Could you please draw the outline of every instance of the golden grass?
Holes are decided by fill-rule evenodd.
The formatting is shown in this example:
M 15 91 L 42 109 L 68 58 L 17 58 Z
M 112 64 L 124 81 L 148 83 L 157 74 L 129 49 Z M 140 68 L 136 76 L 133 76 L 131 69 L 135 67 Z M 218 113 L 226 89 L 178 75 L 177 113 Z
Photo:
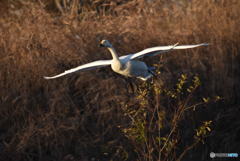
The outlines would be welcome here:
M 238 118 L 239 112 L 239 64 L 240 34 L 239 30 L 240 0 L 228 0 L 212 1 L 208 0 L 176 1 L 159 1 L 152 3 L 147 3 L 137 1 L 125 1 L 112 7 L 100 7 L 111 1 L 101 1 L 97 7 L 87 3 L 86 8 L 78 13 L 66 10 L 61 16 L 54 10 L 49 11 L 54 4 L 41 5 L 37 2 L 0 2 L 2 17 L 0 17 L 0 100 L 0 158 L 6 160 L 114 160 L 157 160 L 160 154 L 154 142 L 158 139 L 164 142 L 172 129 L 173 131 L 164 147 L 160 158 L 167 161 L 180 159 L 197 160 L 201 157 L 203 161 L 208 159 L 210 151 L 229 152 L 236 152 L 240 146 L 238 140 L 240 131 Z M 44 80 L 43 76 L 53 75 L 81 64 L 100 59 L 110 59 L 109 53 L 104 49 L 98 48 L 100 39 L 109 39 L 120 54 L 133 53 L 148 47 L 173 44 L 177 42 L 181 44 L 192 44 L 206 42 L 211 43 L 209 47 L 186 50 L 176 51 L 151 59 L 146 59 L 148 64 L 156 64 L 161 72 L 160 76 L 163 86 L 157 83 L 155 88 L 143 84 L 145 93 L 130 93 L 123 78 L 114 73 L 108 67 L 89 72 L 77 73 L 54 80 Z M 172 100 L 168 94 L 154 93 L 157 89 L 170 91 L 174 88 L 182 74 L 187 74 L 189 82 L 196 74 L 200 78 L 201 84 L 190 97 L 187 92 Z M 199 128 L 204 120 L 213 120 L 214 128 L 212 134 L 207 138 L 200 138 L 206 141 L 204 145 L 194 142 L 194 130 Z M 200 101 L 204 97 L 213 97 L 218 95 L 224 98 L 222 102 L 203 105 L 195 111 L 190 110 L 181 115 L 185 108 Z M 140 112 L 134 116 L 136 124 L 130 119 L 135 112 Z M 158 134 L 158 127 L 162 130 L 161 137 L 157 138 Z M 156 124 L 149 126 L 149 117 Z M 133 80 L 139 86 L 143 85 L 138 81 Z M 157 136 L 153 140 L 150 136 Z M 182 106 L 185 101 L 188 105 Z M 148 146 L 144 145 L 147 139 Z M 203 131 L 208 128 L 203 126 Z

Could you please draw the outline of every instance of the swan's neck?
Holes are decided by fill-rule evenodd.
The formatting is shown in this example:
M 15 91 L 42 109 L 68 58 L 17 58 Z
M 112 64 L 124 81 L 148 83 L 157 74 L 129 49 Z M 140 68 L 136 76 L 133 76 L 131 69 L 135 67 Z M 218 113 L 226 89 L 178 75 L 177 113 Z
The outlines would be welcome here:
M 112 47 L 108 47 L 108 49 L 110 52 L 112 56 L 113 60 L 118 60 L 119 62 L 119 58 L 117 54 L 115 49 Z

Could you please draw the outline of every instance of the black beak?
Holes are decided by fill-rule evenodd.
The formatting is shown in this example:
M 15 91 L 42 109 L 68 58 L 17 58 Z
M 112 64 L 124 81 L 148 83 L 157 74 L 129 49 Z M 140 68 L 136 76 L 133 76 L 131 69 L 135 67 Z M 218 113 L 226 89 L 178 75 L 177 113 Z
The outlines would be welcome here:
M 102 44 L 99 44 L 99 47 L 106 47 Z

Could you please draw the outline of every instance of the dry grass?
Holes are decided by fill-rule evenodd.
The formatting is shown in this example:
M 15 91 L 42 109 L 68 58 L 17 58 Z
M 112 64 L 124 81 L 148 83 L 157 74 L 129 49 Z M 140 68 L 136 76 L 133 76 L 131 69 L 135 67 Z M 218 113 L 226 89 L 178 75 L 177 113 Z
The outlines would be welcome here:
M 160 158 L 165 161 L 176 160 L 209 160 L 209 152 L 236 152 L 240 150 L 239 139 L 240 132 L 238 119 L 239 113 L 239 68 L 240 34 L 239 30 L 240 0 L 228 0 L 212 1 L 208 0 L 176 1 L 157 1 L 153 3 L 146 3 L 136 0 L 105 7 L 110 1 L 99 1 L 97 7 L 92 4 L 83 4 L 81 12 L 74 11 L 65 9 L 63 14 L 59 15 L 53 3 L 45 5 L 46 1 L 31 2 L 7 1 L 0 2 L 0 68 L 0 160 L 45 160 L 113 160 L 156 160 Z M 133 80 L 142 90 L 131 93 L 126 87 L 126 83 L 122 77 L 114 73 L 108 67 L 89 72 L 76 73 L 59 79 L 46 81 L 42 77 L 46 75 L 53 75 L 75 66 L 99 59 L 110 58 L 109 52 L 98 47 L 100 39 L 109 39 L 120 54 L 136 52 L 148 47 L 173 44 L 177 42 L 181 44 L 192 44 L 206 42 L 211 43 L 209 47 L 180 51 L 175 51 L 155 58 L 145 60 L 150 64 L 156 64 L 161 72 L 159 76 L 164 86 L 160 86 L 157 79 L 153 86 Z M 176 85 L 182 74 L 186 74 L 187 78 L 182 94 L 178 94 L 176 98 L 172 99 L 168 91 L 174 91 Z M 195 111 L 191 109 L 183 112 L 193 104 L 201 102 L 203 96 L 212 98 L 219 95 L 223 100 L 218 103 L 210 103 L 198 106 Z M 196 75 L 200 78 L 201 83 L 192 94 L 188 94 L 185 90 L 191 83 L 192 78 Z M 201 123 L 207 120 L 213 120 L 213 128 L 210 135 L 206 134 L 207 125 Z M 193 139 L 197 128 L 199 136 Z M 154 141 L 160 139 L 160 146 Z M 156 89 L 166 91 L 157 93 Z M 162 148 L 161 154 L 158 148 Z M 200 143 L 205 140 L 205 144 Z

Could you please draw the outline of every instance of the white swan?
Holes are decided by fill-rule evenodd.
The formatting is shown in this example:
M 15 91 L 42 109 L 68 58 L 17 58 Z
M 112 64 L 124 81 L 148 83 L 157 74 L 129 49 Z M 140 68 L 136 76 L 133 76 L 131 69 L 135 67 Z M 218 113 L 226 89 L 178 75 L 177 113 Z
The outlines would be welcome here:
M 147 66 L 144 62 L 140 61 L 134 60 L 135 59 L 141 58 L 147 56 L 153 56 L 157 55 L 161 53 L 167 52 L 174 49 L 184 49 L 193 48 L 201 46 L 205 46 L 209 45 L 205 43 L 194 45 L 186 45 L 176 46 L 179 44 L 177 44 L 170 46 L 162 46 L 149 48 L 137 53 L 133 54 L 131 54 L 119 57 L 118 56 L 115 50 L 111 44 L 108 40 L 102 40 L 100 44 L 100 46 L 105 47 L 109 50 L 111 54 L 113 59 L 111 60 L 100 60 L 85 64 L 72 69 L 66 71 L 60 74 L 50 77 L 43 77 L 46 79 L 52 79 L 56 78 L 78 71 L 88 70 L 106 66 L 111 65 L 112 70 L 115 72 L 128 77 L 136 77 L 141 79 L 145 81 L 153 76 L 153 73 L 152 68 Z

